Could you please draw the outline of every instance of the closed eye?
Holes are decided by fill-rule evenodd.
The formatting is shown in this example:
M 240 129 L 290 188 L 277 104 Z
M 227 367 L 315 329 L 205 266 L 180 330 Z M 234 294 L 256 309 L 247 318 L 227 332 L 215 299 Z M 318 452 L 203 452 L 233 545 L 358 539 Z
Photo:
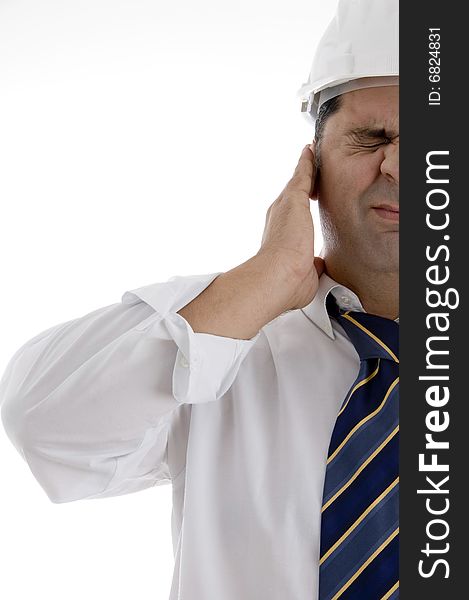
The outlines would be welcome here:
M 378 143 L 372 144 L 362 144 L 363 147 L 370 148 L 376 148 L 382 146 L 383 144 L 387 144 L 390 143 L 390 140 L 383 140 L 383 141 Z
M 348 132 L 347 136 L 351 142 L 351 146 L 357 148 L 371 149 L 371 150 L 379 148 L 384 144 L 388 144 L 393 141 L 393 136 L 388 134 L 387 133 L 384 128 L 378 129 L 365 127 L 361 128 L 359 127 Z M 398 135 L 394 137 L 398 137 Z
M 368 151 L 366 150 L 374 151 L 380 148 L 385 144 L 388 142 L 379 142 L 381 143 L 371 144 L 360 143 L 358 144 L 350 144 L 351 149 L 357 151 Z
M 392 142 L 393 141 L 389 138 L 385 138 L 381 141 L 374 143 L 368 143 L 363 141 L 357 142 L 352 143 L 351 146 L 355 148 L 364 149 L 370 149 L 372 150 L 377 149 L 384 145 L 386 145 Z

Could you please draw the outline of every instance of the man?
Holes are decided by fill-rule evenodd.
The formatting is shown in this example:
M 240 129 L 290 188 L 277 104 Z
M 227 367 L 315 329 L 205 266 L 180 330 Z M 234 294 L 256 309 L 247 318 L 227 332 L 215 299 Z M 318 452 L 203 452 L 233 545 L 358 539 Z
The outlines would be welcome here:
M 8 435 L 53 503 L 121 495 L 170 482 L 173 488 L 173 540 L 175 564 L 170 600 L 310 600 L 316 598 L 397 598 L 399 594 L 395 555 L 396 527 L 384 538 L 360 538 L 384 493 L 371 502 L 360 494 L 360 516 L 331 547 L 320 548 L 329 532 L 324 518 L 340 514 L 335 506 L 324 514 L 330 453 L 341 415 L 357 386 L 352 388 L 364 363 L 343 315 L 366 315 L 398 328 L 398 86 L 383 78 L 396 75 L 388 69 L 381 73 L 371 70 L 313 87 L 309 105 L 317 119 L 315 141 L 304 148 L 293 176 L 268 211 L 260 251 L 245 263 L 225 273 L 174 278 L 124 293 L 121 302 L 46 330 L 25 344 L 12 358 L 0 384 L 3 422 Z M 371 10 L 370 0 L 339 2 L 340 27 L 352 19 L 375 32 L 377 22 L 359 18 Z M 325 243 L 321 257 L 314 257 L 314 231 L 309 200 L 318 201 Z M 393 430 L 356 471 L 345 487 L 370 463 L 380 473 L 387 473 L 374 456 L 390 440 L 397 440 Z M 347 535 L 355 564 L 348 564 L 336 547 Z M 397 9 L 392 1 L 374 0 L 387 8 Z M 379 363 L 370 379 L 378 380 Z M 366 32 L 360 30 L 352 35 L 361 39 Z M 374 419 L 366 430 L 377 431 Z M 393 558 L 381 560 L 393 548 Z M 334 304 L 342 313 L 333 317 Z

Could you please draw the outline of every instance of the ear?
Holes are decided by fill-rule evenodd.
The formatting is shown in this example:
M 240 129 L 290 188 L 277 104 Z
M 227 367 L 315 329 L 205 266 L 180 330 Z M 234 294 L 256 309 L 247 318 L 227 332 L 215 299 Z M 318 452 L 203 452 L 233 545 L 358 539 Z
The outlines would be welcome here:
M 310 195 L 310 200 L 318 200 L 318 185 L 320 174 L 320 170 L 316 167 L 315 172 L 314 182 L 313 180 Z M 311 147 L 314 157 L 314 162 L 316 165 L 316 151 L 317 141 L 314 137 Z
M 319 194 L 320 168 L 317 168 L 316 170 L 314 182 L 313 182 L 310 194 L 310 199 L 312 200 L 316 200 L 316 202 L 319 198 L 318 194 Z

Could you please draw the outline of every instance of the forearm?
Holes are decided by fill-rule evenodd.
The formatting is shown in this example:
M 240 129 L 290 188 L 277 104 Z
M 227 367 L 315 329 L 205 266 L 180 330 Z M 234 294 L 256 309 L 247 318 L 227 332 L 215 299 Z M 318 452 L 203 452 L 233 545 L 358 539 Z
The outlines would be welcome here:
M 203 292 L 184 307 L 177 312 L 189 322 L 193 331 L 240 339 L 251 339 L 265 325 L 288 309 L 292 302 L 290 295 L 291 286 L 287 285 L 287 275 L 285 270 L 279 267 L 277 260 L 273 256 L 257 255 L 226 273 L 220 274 Z

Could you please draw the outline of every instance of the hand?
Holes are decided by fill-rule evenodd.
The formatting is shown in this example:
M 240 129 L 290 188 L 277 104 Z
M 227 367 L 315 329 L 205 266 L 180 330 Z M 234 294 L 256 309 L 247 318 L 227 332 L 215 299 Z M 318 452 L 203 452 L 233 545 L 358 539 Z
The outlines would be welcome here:
M 288 309 L 302 308 L 311 302 L 317 292 L 320 276 L 324 270 L 324 259 L 314 256 L 314 228 L 309 199 L 316 199 L 316 170 L 314 156 L 314 146 L 307 145 L 303 150 L 293 175 L 279 196 L 268 209 L 265 226 L 260 249 L 256 256 L 268 257 L 276 269 L 282 269 L 282 275 L 287 275 L 289 290 L 283 290 L 282 294 L 290 298 Z M 284 285 L 285 277 L 277 278 Z

